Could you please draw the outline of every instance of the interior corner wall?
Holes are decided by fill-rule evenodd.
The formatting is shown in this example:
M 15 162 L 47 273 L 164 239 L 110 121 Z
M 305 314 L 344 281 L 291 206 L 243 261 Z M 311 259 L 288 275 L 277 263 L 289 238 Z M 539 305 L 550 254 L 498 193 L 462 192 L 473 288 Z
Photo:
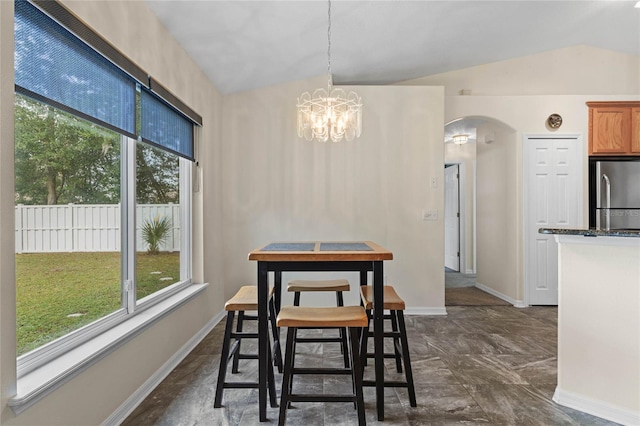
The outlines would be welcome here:
M 0 318 L 0 388 L 2 392 L 2 415 L 0 422 L 4 425 L 77 425 L 100 424 L 111 415 L 194 336 L 206 326 L 224 307 L 221 229 L 222 224 L 220 202 L 221 181 L 220 134 L 222 97 L 189 56 L 170 35 L 144 2 L 116 0 L 112 1 L 63 1 L 64 5 L 160 82 L 203 117 L 198 158 L 200 165 L 200 191 L 193 194 L 193 274 L 195 282 L 209 282 L 209 287 L 205 291 L 134 337 L 17 416 L 6 405 L 7 399 L 15 394 L 15 311 L 15 284 L 13 184 L 13 85 L 9 76 L 13 76 L 13 2 L 0 0 L 0 74 L 1 78 L 0 107 L 0 221 L 0 300 L 2 307 Z
M 326 84 L 326 78 L 316 78 L 225 96 L 223 140 L 228 141 L 223 147 L 224 210 L 225 274 L 227 297 L 239 286 L 256 281 L 256 263 L 247 261 L 247 254 L 252 250 L 273 241 L 315 241 L 373 240 L 393 252 L 395 260 L 384 263 L 384 273 L 388 284 L 393 284 L 411 307 L 444 309 L 444 228 L 442 217 L 444 204 L 443 179 L 444 95 L 441 87 L 356 86 L 343 88 L 356 91 L 363 99 L 363 135 L 358 139 L 338 143 L 310 141 L 298 138 L 296 130 L 296 99 L 303 91 L 311 91 Z M 345 303 L 358 303 L 358 273 L 330 274 L 350 279 L 352 290 L 345 298 Z M 439 221 L 427 222 L 420 219 L 422 209 L 439 211 Z M 321 273 L 283 273 L 283 283 L 295 278 L 315 276 Z M 334 303 L 331 296 L 307 301 L 318 304 Z M 437 188 L 431 188 L 429 182 L 432 177 L 437 179 Z M 291 303 L 291 299 L 286 293 L 284 303 Z
M 480 143 L 477 148 L 477 242 L 479 249 L 477 255 L 477 282 L 495 291 L 512 299 L 517 299 L 517 288 L 512 284 L 517 282 L 517 239 L 516 216 L 517 212 L 515 168 L 516 134 L 512 132 L 490 128 L 485 125 L 477 129 L 478 140 L 485 140 L 490 133 L 491 144 Z

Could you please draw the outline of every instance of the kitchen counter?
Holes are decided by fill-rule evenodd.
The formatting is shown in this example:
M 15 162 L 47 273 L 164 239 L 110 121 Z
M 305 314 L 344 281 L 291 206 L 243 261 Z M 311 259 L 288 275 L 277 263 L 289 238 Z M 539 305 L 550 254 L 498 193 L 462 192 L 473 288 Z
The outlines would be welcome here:
M 606 231 L 567 229 L 540 229 L 541 233 L 553 234 L 558 244 L 558 374 L 556 391 L 553 398 L 557 403 L 625 425 L 640 425 L 640 231 Z
M 640 238 L 640 230 L 623 230 L 623 229 L 604 231 L 606 230 L 586 229 L 571 229 L 549 228 L 540 228 L 538 233 L 543 234 L 568 235 L 572 235 L 590 237 L 623 237 Z

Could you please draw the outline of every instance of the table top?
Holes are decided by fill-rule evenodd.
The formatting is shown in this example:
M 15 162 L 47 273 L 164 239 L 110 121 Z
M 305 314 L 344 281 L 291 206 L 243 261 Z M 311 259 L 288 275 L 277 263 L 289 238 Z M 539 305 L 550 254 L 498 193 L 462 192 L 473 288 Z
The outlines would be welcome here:
M 346 241 L 341 242 L 276 242 L 268 244 L 250 252 L 247 259 L 254 261 L 373 261 L 392 260 L 394 256 L 392 252 L 371 241 Z

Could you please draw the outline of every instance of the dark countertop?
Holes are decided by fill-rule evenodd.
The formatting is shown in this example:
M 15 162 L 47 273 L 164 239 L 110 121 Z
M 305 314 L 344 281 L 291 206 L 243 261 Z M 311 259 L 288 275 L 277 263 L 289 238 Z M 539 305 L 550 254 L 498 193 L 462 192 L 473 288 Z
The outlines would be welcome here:
M 591 229 L 569 229 L 547 228 L 540 228 L 538 233 L 542 234 L 574 235 L 580 236 L 591 237 L 605 236 L 610 237 L 625 237 L 640 238 L 640 230 L 608 230 L 610 231 Z

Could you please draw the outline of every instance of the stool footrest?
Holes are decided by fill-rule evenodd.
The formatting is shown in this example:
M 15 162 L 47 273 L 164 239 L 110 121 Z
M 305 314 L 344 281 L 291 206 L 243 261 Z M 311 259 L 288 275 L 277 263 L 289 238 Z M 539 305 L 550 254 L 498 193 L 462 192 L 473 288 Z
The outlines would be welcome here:
M 341 343 L 342 339 L 338 337 L 332 338 L 334 337 L 319 337 L 315 338 L 307 337 L 302 338 L 298 337 L 297 339 L 296 337 L 296 343 L 313 343 L 334 342 Z
M 231 332 L 229 336 L 233 339 L 242 338 L 252 338 L 256 339 L 259 337 L 258 333 L 237 332 L 236 332 Z
M 353 396 L 347 395 L 329 395 L 325 394 L 313 395 L 314 394 L 305 395 L 289 394 L 289 402 L 353 402 L 357 399 Z
M 254 388 L 258 388 L 259 384 L 254 382 L 225 382 L 223 386 L 225 388 L 241 389 Z
M 238 359 L 246 359 L 255 360 L 259 359 L 258 355 L 256 354 L 242 354 L 242 353 L 238 355 Z
M 405 388 L 409 387 L 407 382 L 395 381 L 384 381 L 384 386 L 387 387 L 401 387 Z M 363 380 L 363 386 L 371 387 L 375 387 L 375 381 L 365 380 Z
M 351 375 L 353 370 L 346 368 L 306 368 L 294 367 L 292 370 L 292 374 L 320 375 L 328 374 L 337 375 Z
M 394 359 L 396 358 L 396 354 L 394 353 L 384 353 L 384 358 L 390 358 Z M 366 355 L 368 359 L 373 359 L 375 358 L 375 354 L 371 353 L 367 353 Z
M 400 332 L 387 331 L 383 333 L 383 336 L 386 338 L 398 338 L 402 337 L 401 332 Z M 374 337 L 374 333 L 373 331 L 369 331 L 368 334 L 369 337 Z

